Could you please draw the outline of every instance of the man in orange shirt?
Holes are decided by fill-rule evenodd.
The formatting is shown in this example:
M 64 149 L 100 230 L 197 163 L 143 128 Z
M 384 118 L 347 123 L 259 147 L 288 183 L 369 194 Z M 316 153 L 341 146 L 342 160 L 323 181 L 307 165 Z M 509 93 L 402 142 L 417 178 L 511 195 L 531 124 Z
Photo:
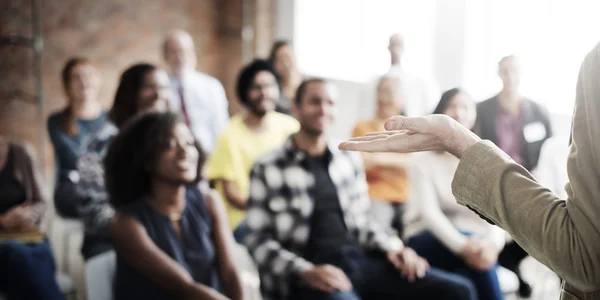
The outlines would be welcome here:
M 403 229 L 402 217 L 404 205 L 409 196 L 409 183 L 405 168 L 409 158 L 407 154 L 389 153 L 363 153 L 363 157 L 369 189 L 369 197 L 373 200 L 372 211 L 375 218 L 382 224 L 396 229 L 401 236 Z M 375 120 L 359 122 L 353 132 L 353 136 L 362 136 L 370 132 L 384 131 L 384 123 L 388 118 L 402 113 L 404 100 L 399 90 L 399 79 L 385 74 L 378 82 L 376 94 L 377 108 Z

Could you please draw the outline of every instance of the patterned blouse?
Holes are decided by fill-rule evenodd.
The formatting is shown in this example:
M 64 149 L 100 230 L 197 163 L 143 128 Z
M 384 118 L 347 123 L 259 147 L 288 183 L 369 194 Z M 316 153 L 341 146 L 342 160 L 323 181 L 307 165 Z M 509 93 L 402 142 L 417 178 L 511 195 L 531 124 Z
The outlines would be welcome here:
M 113 137 L 117 135 L 118 131 L 117 127 L 108 122 L 97 134 L 97 135 L 89 140 L 85 149 L 78 162 L 79 181 L 77 185 L 77 190 L 82 196 L 83 201 L 80 205 L 80 211 L 85 227 L 86 234 L 102 236 L 108 236 L 109 233 L 108 226 L 110 218 L 114 215 L 114 209 L 109 202 L 104 180 L 104 173 L 103 160 L 107 152 L 109 143 Z

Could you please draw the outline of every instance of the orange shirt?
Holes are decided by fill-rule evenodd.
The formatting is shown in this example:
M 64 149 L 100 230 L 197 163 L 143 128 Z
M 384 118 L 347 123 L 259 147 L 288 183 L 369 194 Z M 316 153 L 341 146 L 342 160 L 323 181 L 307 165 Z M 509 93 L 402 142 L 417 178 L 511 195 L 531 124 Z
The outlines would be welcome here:
M 408 200 L 409 194 L 409 183 L 405 168 L 379 166 L 366 169 L 366 176 L 369 187 L 369 195 L 372 200 L 376 200 L 385 201 L 393 203 L 404 203 Z M 364 121 L 357 124 L 353 132 L 353 136 L 361 136 L 369 132 L 380 131 L 384 130 L 384 121 Z M 396 155 L 403 156 L 407 154 L 397 154 L 383 153 L 383 155 Z M 376 153 L 366 154 L 369 155 L 380 155 Z

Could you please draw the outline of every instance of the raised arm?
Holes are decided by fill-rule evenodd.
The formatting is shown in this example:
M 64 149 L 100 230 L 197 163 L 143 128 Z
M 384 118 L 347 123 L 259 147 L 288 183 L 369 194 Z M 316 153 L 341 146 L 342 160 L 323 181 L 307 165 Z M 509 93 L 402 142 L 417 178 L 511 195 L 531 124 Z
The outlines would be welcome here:
M 111 220 L 110 229 L 115 245 L 123 259 L 141 274 L 143 274 L 151 281 L 155 284 L 168 292 L 178 299 L 227 299 L 227 298 L 208 286 L 202 284 L 196 283 L 189 273 L 175 261 L 155 245 L 148 235 L 146 231 L 140 223 L 132 217 L 120 212 Z

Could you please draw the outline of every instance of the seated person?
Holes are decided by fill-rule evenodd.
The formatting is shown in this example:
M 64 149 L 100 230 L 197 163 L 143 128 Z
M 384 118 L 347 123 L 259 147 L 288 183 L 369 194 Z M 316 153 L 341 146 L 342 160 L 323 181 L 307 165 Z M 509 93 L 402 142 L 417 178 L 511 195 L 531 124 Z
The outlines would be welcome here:
M 26 146 L 16 142 L 9 141 L 0 135 L 0 294 L 5 295 L 8 299 L 43 300 L 65 299 L 55 279 L 55 267 L 54 258 L 49 243 L 40 232 L 38 226 L 44 211 L 46 197 L 41 179 L 34 163 L 32 151 Z
M 408 246 L 427 259 L 433 267 L 460 274 L 470 279 L 476 287 L 480 299 L 488 299 L 492 300 L 503 299 L 496 272 L 496 265 L 499 253 L 503 248 L 506 234 L 501 228 L 491 225 L 467 208 L 457 203 L 452 193 L 451 183 L 460 160 L 448 152 L 421 152 L 413 155 L 413 165 L 409 171 L 412 195 L 405 214 L 405 238 L 408 242 Z M 467 128 L 474 128 L 476 115 L 475 102 L 464 92 L 457 88 L 444 92 L 434 114 L 447 114 Z
M 367 182 L 369 186 L 369 196 L 372 200 L 372 208 L 373 216 L 384 226 L 394 228 L 401 237 L 403 231 L 403 224 L 402 219 L 405 203 L 409 197 L 409 183 L 406 168 L 410 160 L 410 156 L 406 154 L 392 153 L 369 153 L 363 152 L 363 157 Z M 353 136 L 362 136 L 370 132 L 383 131 L 385 122 L 388 118 L 402 113 L 404 100 L 399 90 L 398 79 L 387 74 L 379 80 L 376 97 L 377 107 L 375 119 L 361 122 L 357 124 L 353 132 Z
M 324 133 L 331 127 L 337 105 L 335 91 L 331 85 L 320 79 L 312 79 L 303 82 L 298 89 L 295 99 L 294 113 L 297 117 L 301 127 L 298 133 L 289 137 L 284 146 L 258 159 L 251 171 L 248 216 L 249 233 L 246 239 L 246 243 L 259 268 L 263 293 L 267 299 L 476 299 L 474 287 L 465 278 L 429 268 L 428 263 L 411 249 L 404 246 L 398 237 L 385 231 L 369 214 L 369 201 L 366 181 L 359 154 L 337 150 L 337 146 L 328 143 Z
M 221 199 L 210 193 L 202 193 L 197 185 L 200 179 L 204 156 L 198 143 L 184 122 L 172 113 L 151 112 L 142 115 L 124 127 L 112 141 L 105 159 L 106 183 L 109 199 L 117 211 L 110 224 L 110 228 L 117 254 L 117 265 L 114 290 L 115 299 L 243 299 L 240 277 L 233 261 L 234 242 Z
M 221 193 L 226 202 L 226 206 L 230 223 L 230 227 L 235 229 L 234 236 L 238 243 L 242 243 L 248 227 L 242 222 L 244 218 L 247 204 L 250 169 L 257 157 L 280 146 L 288 136 L 298 130 L 298 123 L 293 117 L 274 111 L 280 95 L 280 88 L 274 70 L 266 60 L 256 60 L 243 68 L 238 77 L 237 88 L 237 95 L 246 111 L 231 118 L 230 123 L 218 138 L 216 147 L 208 161 L 208 175 L 209 179 Z
M 82 253 L 86 261 L 97 255 L 113 249 L 108 228 L 108 222 L 114 214 L 114 210 L 109 203 L 104 182 L 104 169 L 102 163 L 109 143 L 123 125 L 139 112 L 151 110 L 166 111 L 168 107 L 169 99 L 172 95 L 168 75 L 161 69 L 149 64 L 142 63 L 131 66 L 122 74 L 112 107 L 109 113 L 110 119 L 85 147 L 85 149 L 78 162 L 78 170 L 80 178 L 77 184 L 77 190 L 82 200 L 79 207 L 80 213 L 85 227 L 84 239 L 82 247 Z
M 107 116 L 98 99 L 100 80 L 98 73 L 92 64 L 86 58 L 72 58 L 66 64 L 62 71 L 62 81 L 68 101 L 67 107 L 61 111 L 51 115 L 48 120 L 47 127 L 55 156 L 55 170 L 56 168 L 54 199 L 56 210 L 59 215 L 69 218 L 79 218 L 79 212 L 77 208 L 80 201 L 75 186 L 79 176 L 76 170 L 76 165 L 83 149 L 83 145 L 107 123 Z

